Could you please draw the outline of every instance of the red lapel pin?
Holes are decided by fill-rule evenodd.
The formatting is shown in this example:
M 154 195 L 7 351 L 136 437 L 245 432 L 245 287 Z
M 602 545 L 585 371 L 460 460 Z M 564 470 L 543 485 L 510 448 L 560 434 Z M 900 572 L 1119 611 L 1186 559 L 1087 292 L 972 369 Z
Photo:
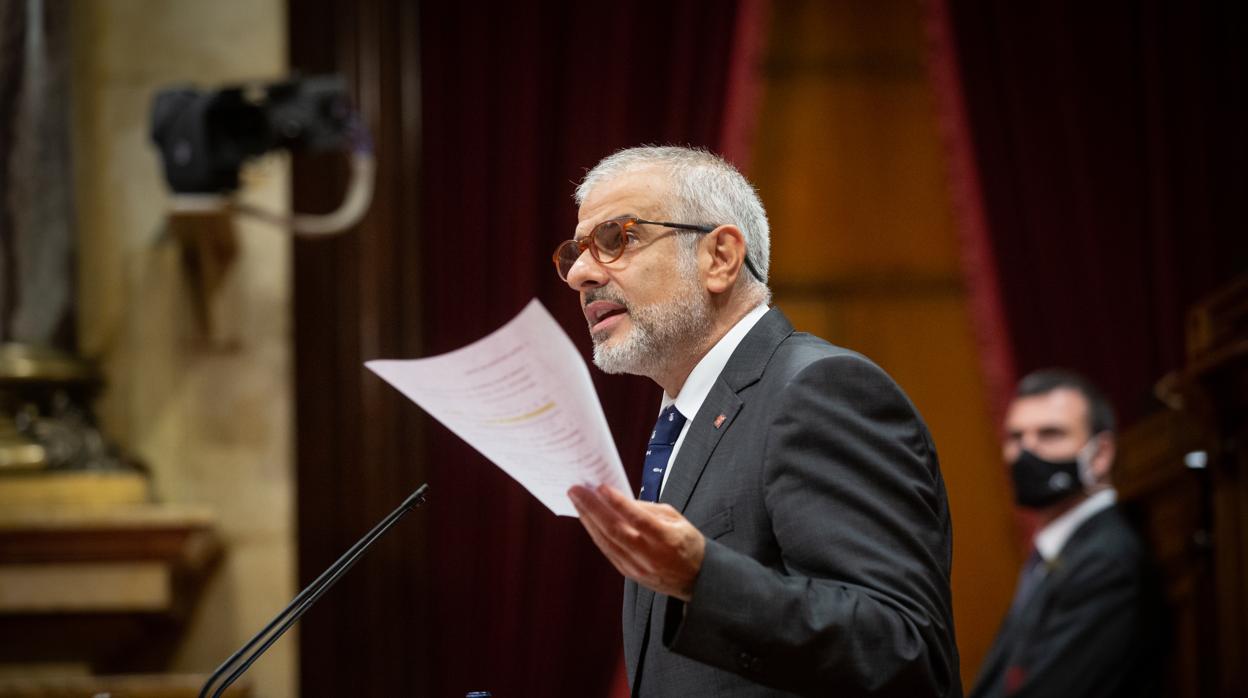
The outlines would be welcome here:
M 723 414 L 719 414 L 716 418 L 713 423 L 715 428 L 718 429 L 721 427 L 726 419 L 726 416 Z

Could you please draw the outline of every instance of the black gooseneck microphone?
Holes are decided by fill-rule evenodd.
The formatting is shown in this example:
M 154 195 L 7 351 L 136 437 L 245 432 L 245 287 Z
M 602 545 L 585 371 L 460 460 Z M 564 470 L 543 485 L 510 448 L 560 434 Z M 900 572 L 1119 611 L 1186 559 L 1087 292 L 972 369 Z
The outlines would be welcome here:
M 211 698 L 218 698 L 325 593 L 352 567 L 371 545 L 409 511 L 424 503 L 428 485 L 423 483 L 396 508 L 302 591 L 275 617 L 257 634 L 216 669 L 201 688 L 198 698 L 208 698 L 213 685 L 228 671 L 233 670 L 211 694 Z

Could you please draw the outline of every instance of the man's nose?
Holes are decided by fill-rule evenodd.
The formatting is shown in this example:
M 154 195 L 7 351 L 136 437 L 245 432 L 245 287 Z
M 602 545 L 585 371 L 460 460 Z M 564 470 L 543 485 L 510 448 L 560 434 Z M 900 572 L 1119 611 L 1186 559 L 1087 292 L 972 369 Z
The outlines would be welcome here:
M 1038 444 L 1038 436 L 1031 434 L 1023 434 L 1021 438 L 1018 441 L 1019 445 L 1022 450 L 1026 450 L 1034 454 L 1037 450 Z
M 580 291 L 605 284 L 607 280 L 605 272 L 601 266 L 587 249 L 577 259 L 569 270 L 566 279 L 567 283 L 573 290 Z

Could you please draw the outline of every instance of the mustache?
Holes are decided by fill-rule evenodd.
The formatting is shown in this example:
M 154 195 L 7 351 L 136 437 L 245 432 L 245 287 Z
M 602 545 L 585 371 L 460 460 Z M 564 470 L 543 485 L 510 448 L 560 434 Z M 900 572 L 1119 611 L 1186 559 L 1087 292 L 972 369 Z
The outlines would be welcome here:
M 583 298 L 583 307 L 587 306 L 591 303 L 597 301 L 605 301 L 615 303 L 623 306 L 627 311 L 628 307 L 627 300 L 619 293 L 607 287 L 599 287 L 586 292 Z

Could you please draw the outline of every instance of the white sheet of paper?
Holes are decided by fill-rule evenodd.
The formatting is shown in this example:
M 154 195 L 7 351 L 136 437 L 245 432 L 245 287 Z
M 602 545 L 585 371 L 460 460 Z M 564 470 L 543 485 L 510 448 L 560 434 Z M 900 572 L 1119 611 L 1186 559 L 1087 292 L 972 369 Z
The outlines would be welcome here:
M 416 360 L 372 360 L 364 364 L 515 479 L 557 515 L 577 516 L 565 491 L 574 484 L 609 484 L 628 494 L 631 490 L 587 367 L 571 340 L 540 302 L 534 299 L 514 319 L 484 338 L 447 354 Z

